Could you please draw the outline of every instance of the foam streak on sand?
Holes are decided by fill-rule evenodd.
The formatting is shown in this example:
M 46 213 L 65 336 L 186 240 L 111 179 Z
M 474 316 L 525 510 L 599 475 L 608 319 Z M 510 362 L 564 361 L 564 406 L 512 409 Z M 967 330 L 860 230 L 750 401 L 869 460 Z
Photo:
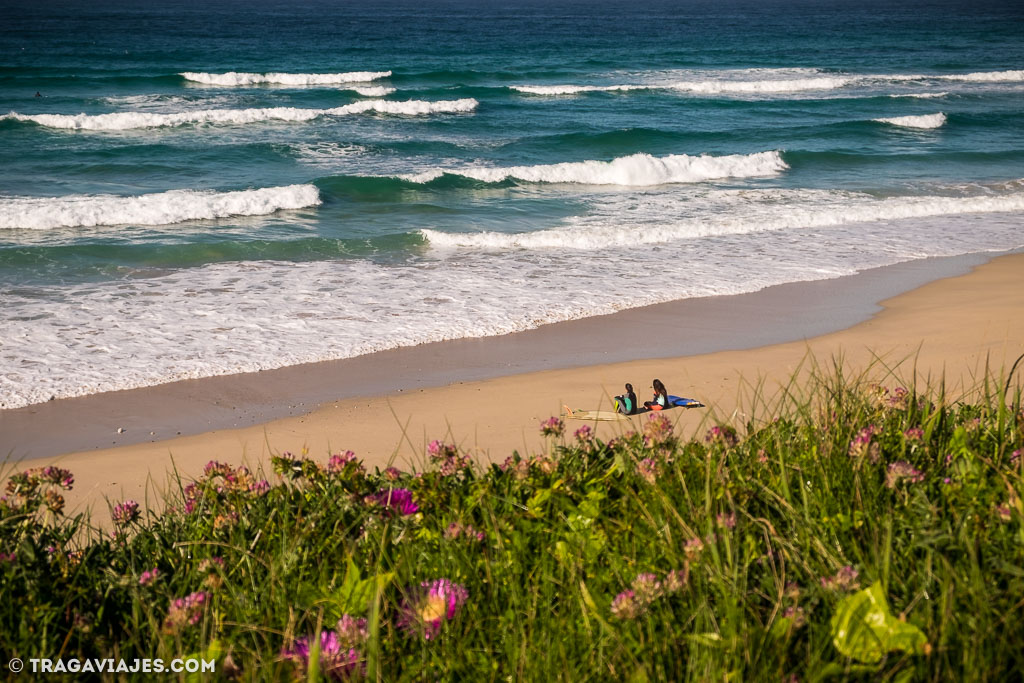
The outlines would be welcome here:
M 303 86 L 310 85 L 330 85 L 373 81 L 391 76 L 391 70 L 375 72 L 315 73 L 259 73 L 239 72 L 217 73 L 193 72 L 181 72 L 181 76 L 189 81 L 210 85 L 227 86 L 243 86 L 263 84 L 273 84 Z
M 510 179 L 541 183 L 573 183 L 597 185 L 646 186 L 674 183 L 689 183 L 732 177 L 752 177 L 773 175 L 789 168 L 776 150 L 747 155 L 705 156 L 674 155 L 655 157 L 648 154 L 636 154 L 607 161 L 593 160 L 544 165 L 497 168 L 475 167 L 456 169 L 437 169 L 418 174 L 401 177 L 411 182 L 426 183 L 446 175 L 457 175 L 489 183 L 497 183 Z
M 235 216 L 267 215 L 280 210 L 304 208 L 320 204 L 319 191 L 314 185 L 293 185 L 287 186 L 228 192 L 181 190 L 138 196 L 75 196 L 48 198 L 17 197 L 0 199 L 0 229 L 21 229 L 42 230 L 60 228 L 129 224 L 151 226 L 172 224 L 192 220 L 214 219 Z
M 165 114 L 134 112 L 124 112 L 94 115 L 81 114 L 75 115 L 51 114 L 26 115 L 13 112 L 0 118 L 29 122 L 48 127 L 63 129 L 112 131 L 201 124 L 238 125 L 276 120 L 290 122 L 305 122 L 324 116 L 342 116 L 355 114 L 374 113 L 411 116 L 444 113 L 471 113 L 479 104 L 474 98 L 456 100 L 434 101 L 413 100 L 401 101 L 365 100 L 330 109 L 308 109 L 289 107 L 241 109 L 220 109 L 189 111 Z
M 941 127 L 946 123 L 947 119 L 946 115 L 940 112 L 936 114 L 873 119 L 877 122 L 896 126 L 921 129 L 935 129 Z

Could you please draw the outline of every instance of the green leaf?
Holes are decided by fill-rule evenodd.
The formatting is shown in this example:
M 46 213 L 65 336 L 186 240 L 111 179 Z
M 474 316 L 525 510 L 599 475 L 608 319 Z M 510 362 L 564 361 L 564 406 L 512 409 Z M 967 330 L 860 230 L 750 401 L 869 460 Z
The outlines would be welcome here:
M 314 601 L 314 606 L 322 606 L 325 610 L 324 618 L 326 623 L 332 623 L 340 619 L 343 614 L 348 614 L 352 616 L 359 616 L 366 613 L 378 587 L 382 589 L 393 579 L 394 573 L 379 574 L 364 579 L 353 561 L 349 558 L 347 564 L 345 576 L 340 587 Z
M 224 653 L 223 648 L 223 644 L 217 639 L 213 639 L 202 652 L 194 652 L 184 656 L 183 659 L 198 659 L 204 661 L 213 660 L 218 663 L 214 665 L 220 670 Z M 185 680 L 188 683 L 198 683 L 210 677 L 208 673 L 204 674 L 201 670 L 196 672 L 186 673 Z
M 793 619 L 786 617 L 777 617 L 773 623 L 769 631 L 769 635 L 773 638 L 778 639 L 784 639 L 790 635 Z
M 898 651 L 910 654 L 924 654 L 927 648 L 927 639 L 922 631 L 914 625 L 896 619 L 890 612 L 880 580 L 869 587 L 846 597 L 839 605 L 831 620 L 831 627 L 833 644 L 843 655 L 864 663 L 874 664 L 880 662 L 887 652 Z

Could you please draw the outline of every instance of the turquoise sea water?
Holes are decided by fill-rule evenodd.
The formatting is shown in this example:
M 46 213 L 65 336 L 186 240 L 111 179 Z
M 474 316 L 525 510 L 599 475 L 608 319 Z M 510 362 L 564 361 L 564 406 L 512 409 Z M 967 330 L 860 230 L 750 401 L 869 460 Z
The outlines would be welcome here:
M 491 335 L 668 300 L 749 291 L 784 282 L 828 278 L 911 259 L 1024 246 L 1024 5 L 1006 2 L 638 2 L 193 2 L 100 2 L 0 3 L 0 403 L 7 408 L 62 397 L 353 355 L 449 338 Z

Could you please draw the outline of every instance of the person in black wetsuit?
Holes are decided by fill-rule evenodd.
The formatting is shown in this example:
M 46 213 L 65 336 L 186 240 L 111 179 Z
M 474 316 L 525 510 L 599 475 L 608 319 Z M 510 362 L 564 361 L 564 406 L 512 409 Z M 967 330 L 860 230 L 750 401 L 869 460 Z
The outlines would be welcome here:
M 625 383 L 625 394 L 614 397 L 616 411 L 624 414 L 631 415 L 637 413 L 638 402 L 631 383 Z

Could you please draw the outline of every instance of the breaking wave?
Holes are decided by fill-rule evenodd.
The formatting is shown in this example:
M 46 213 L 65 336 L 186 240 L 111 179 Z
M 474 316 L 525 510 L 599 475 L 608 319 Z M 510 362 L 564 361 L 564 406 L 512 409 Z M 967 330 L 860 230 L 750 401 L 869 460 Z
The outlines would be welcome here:
M 412 100 L 404 101 L 365 100 L 330 109 L 310 109 L 286 107 L 239 109 L 211 109 L 170 113 L 123 112 L 94 115 L 82 114 L 75 115 L 53 114 L 26 115 L 15 112 L 0 116 L 0 120 L 11 119 L 59 129 L 113 131 L 198 124 L 236 125 L 276 120 L 291 122 L 305 122 L 324 116 L 341 116 L 365 113 L 375 113 L 412 116 L 440 113 L 464 113 L 473 111 L 479 103 L 474 99 L 435 101 Z
M 605 161 L 592 160 L 544 165 L 506 167 L 502 168 L 474 167 L 455 169 L 436 169 L 413 175 L 400 176 L 403 180 L 416 183 L 428 183 L 446 175 L 460 176 L 488 183 L 499 183 L 510 179 L 541 183 L 571 183 L 599 185 L 646 186 L 674 183 L 689 183 L 733 177 L 749 177 L 773 175 L 789 168 L 777 150 L 746 155 L 704 156 L 674 155 L 659 157 L 641 153 Z
M 49 198 L 18 197 L 0 198 L 0 229 L 21 229 L 40 230 L 126 224 L 152 226 L 173 224 L 193 220 L 205 220 L 237 216 L 268 215 L 280 210 L 304 208 L 321 204 L 319 191 L 315 186 L 306 184 L 227 192 L 179 190 L 136 196 L 94 195 L 79 195 Z
M 785 211 L 753 218 L 740 214 L 709 220 L 686 220 L 668 224 L 633 226 L 616 223 L 562 227 L 537 232 L 514 234 L 494 232 L 464 233 L 449 233 L 423 228 L 420 233 L 433 247 L 496 250 L 519 249 L 552 249 L 597 250 L 646 244 L 655 244 L 720 235 L 729 235 L 792 229 L 829 227 L 892 220 L 969 214 L 1024 211 L 1024 193 L 993 197 L 950 197 L 934 196 L 906 197 L 875 200 L 866 196 L 838 196 L 822 206 L 791 207 Z
M 586 93 L 643 90 L 668 90 L 701 95 L 750 95 L 792 93 L 835 90 L 862 85 L 876 86 L 886 83 L 903 83 L 915 81 L 938 81 L 971 83 L 1024 81 L 1024 70 L 1015 70 L 958 74 L 834 74 L 812 69 L 752 69 L 720 72 L 696 72 L 683 79 L 661 76 L 647 82 L 604 85 L 577 84 L 521 85 L 509 86 L 513 90 L 528 94 L 553 96 Z M 893 95 L 900 97 L 941 97 L 948 93 L 927 94 L 903 94 Z
M 946 123 L 947 119 L 946 115 L 940 112 L 935 114 L 886 118 L 873 119 L 873 121 L 901 127 L 906 127 L 920 129 L 933 129 L 941 127 Z
M 392 76 L 391 70 L 375 72 L 315 73 L 261 73 L 239 72 L 216 73 L 194 72 L 183 72 L 178 74 L 189 81 L 210 85 L 225 86 L 242 86 L 264 84 L 274 84 L 300 86 L 313 85 L 331 85 L 373 81 Z

